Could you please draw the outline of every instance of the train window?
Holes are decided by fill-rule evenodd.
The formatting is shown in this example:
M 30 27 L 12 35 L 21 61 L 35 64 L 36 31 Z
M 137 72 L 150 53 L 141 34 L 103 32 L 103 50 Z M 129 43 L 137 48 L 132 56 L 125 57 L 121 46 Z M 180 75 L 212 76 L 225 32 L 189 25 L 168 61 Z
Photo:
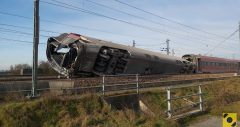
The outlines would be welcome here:
M 151 56 L 147 54 L 145 54 L 145 55 L 147 59 L 151 59 Z
M 157 61 L 159 61 L 159 57 L 155 56 L 154 55 L 154 59 Z

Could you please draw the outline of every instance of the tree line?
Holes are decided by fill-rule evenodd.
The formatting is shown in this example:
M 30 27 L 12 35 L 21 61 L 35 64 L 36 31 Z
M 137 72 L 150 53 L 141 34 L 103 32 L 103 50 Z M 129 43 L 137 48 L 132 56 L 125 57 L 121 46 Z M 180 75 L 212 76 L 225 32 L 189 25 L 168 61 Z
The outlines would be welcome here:
M 44 75 L 57 75 L 57 72 L 53 70 L 51 66 L 50 66 L 48 62 L 44 61 L 40 61 L 38 66 L 39 74 Z M 9 70 L 8 73 L 8 74 L 12 74 L 16 75 L 21 74 L 21 70 L 23 69 L 30 70 L 31 72 L 32 66 L 28 64 L 14 64 L 16 65 L 11 65 Z

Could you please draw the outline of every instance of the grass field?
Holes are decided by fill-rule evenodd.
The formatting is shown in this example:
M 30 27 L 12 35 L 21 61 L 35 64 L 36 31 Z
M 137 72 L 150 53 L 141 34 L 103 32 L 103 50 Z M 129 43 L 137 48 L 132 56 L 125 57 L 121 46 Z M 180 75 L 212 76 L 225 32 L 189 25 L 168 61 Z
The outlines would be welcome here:
M 2 103 L 0 103 L 0 126 L 5 127 L 76 127 L 84 127 L 93 126 L 112 127 L 116 126 L 123 127 L 132 127 L 136 126 L 147 127 L 174 127 L 187 126 L 189 122 L 201 117 L 198 116 L 190 117 L 177 121 L 167 120 L 165 115 L 166 105 L 165 98 L 166 100 L 166 91 L 158 89 L 145 91 L 140 95 L 140 98 L 156 116 L 151 116 L 139 112 L 135 112 L 130 109 L 117 110 L 104 103 L 98 96 L 90 94 L 83 95 L 61 96 L 56 96 L 49 94 L 44 94 L 40 98 L 33 100 L 28 100 L 18 95 L 10 95 L 6 97 Z M 208 114 L 212 115 L 221 116 L 223 112 L 236 112 L 240 115 L 240 78 L 233 78 L 226 80 L 213 82 L 203 87 L 204 97 L 204 107 L 206 111 L 204 115 Z M 197 88 L 188 88 L 174 91 L 172 96 L 183 95 L 187 93 L 196 92 Z M 183 105 L 184 101 L 177 101 L 173 106 L 178 106 Z M 193 97 L 192 100 L 196 100 L 198 99 Z

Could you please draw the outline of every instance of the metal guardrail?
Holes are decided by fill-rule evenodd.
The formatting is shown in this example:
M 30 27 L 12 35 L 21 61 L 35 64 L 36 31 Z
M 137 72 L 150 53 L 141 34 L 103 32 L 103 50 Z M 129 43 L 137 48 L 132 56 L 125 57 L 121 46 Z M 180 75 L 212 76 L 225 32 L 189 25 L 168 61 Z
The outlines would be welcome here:
M 90 90 L 93 92 L 100 92 L 104 95 L 106 92 L 117 91 L 127 91 L 128 89 L 132 91 L 135 87 L 137 93 L 139 93 L 140 88 L 142 89 L 146 88 L 161 87 L 163 88 L 171 86 L 172 87 L 177 86 L 175 87 L 184 86 L 189 86 L 186 84 L 200 82 L 212 81 L 227 78 L 235 76 L 232 72 L 227 74 L 207 74 L 185 75 L 167 75 L 171 77 L 167 77 L 164 75 L 165 78 L 154 76 L 148 76 L 144 77 L 137 74 L 123 75 L 104 75 L 100 78 L 99 79 L 98 77 L 99 81 L 97 85 L 89 85 L 85 86 L 77 85 L 73 87 L 63 87 L 61 86 L 53 88 L 45 86 L 44 87 L 40 86 L 35 90 L 39 91 L 58 90 L 63 90 L 67 91 L 68 90 L 74 92 L 78 92 L 79 93 Z M 31 85 L 22 83 L 18 85 L 13 81 L 6 84 L 5 85 L 2 81 L 1 87 L 2 91 L 0 91 L 0 94 L 5 93 L 3 94 L 7 93 L 20 92 L 18 93 L 31 91 L 30 86 Z M 150 77 L 154 79 L 149 79 L 145 77 Z M 74 81 L 72 80 L 63 80 L 65 81 Z M 57 80 L 61 83 L 62 80 Z M 76 81 L 78 80 L 77 78 Z M 88 79 L 83 79 L 86 80 Z
M 102 93 L 103 97 L 106 93 L 107 92 L 112 92 L 116 91 L 121 92 L 119 91 L 133 90 L 135 89 L 137 94 L 139 94 L 139 74 L 130 74 L 126 75 L 103 75 L 102 78 Z M 134 77 L 133 80 L 128 81 L 128 83 L 124 82 L 125 83 L 120 82 L 122 83 L 116 83 L 115 81 L 115 84 L 108 85 L 106 82 L 107 78 L 110 77 L 127 77 L 125 76 Z M 116 87 L 119 89 L 106 89 L 109 88 L 114 88 L 112 87 Z M 130 86 L 128 85 L 134 85 L 136 86 Z M 127 85 L 129 86 L 128 87 L 126 87 Z M 124 87 L 121 87 L 122 86 Z
M 183 96 L 173 97 L 172 99 L 171 94 L 171 89 L 180 89 L 183 87 L 176 88 L 178 87 L 173 88 L 169 87 L 166 88 L 167 94 L 167 114 L 168 118 L 172 118 L 173 116 L 173 112 L 174 112 L 181 109 L 192 107 L 197 107 L 195 106 L 199 105 L 199 112 L 202 111 L 203 111 L 203 101 L 202 96 L 203 92 L 202 94 L 201 84 L 199 84 L 198 87 L 198 93 L 185 95 Z M 193 104 L 189 105 L 185 105 L 174 109 L 173 110 L 171 105 L 172 101 L 185 98 L 189 98 L 193 96 L 198 96 L 199 98 L 199 102 L 193 102 Z M 177 115 L 176 117 L 178 117 Z

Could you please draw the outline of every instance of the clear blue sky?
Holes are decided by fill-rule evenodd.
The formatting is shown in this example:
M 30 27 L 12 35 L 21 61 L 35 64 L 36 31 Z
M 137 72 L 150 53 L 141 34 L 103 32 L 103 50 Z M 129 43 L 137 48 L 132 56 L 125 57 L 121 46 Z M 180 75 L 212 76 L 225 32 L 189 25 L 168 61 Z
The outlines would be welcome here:
M 143 17 L 149 21 L 147 21 L 93 4 L 87 0 L 58 0 L 75 6 L 81 8 L 96 12 L 107 16 L 149 27 L 159 32 L 155 32 L 105 18 L 76 11 L 43 3 L 44 1 L 55 2 L 51 0 L 40 0 L 40 14 L 41 21 L 40 26 L 41 32 L 40 43 L 46 43 L 47 39 L 48 38 L 43 36 L 56 36 L 58 33 L 47 32 L 43 30 L 48 30 L 61 33 L 66 32 L 73 32 L 89 36 L 107 40 L 127 45 L 132 45 L 132 40 L 136 40 L 137 47 L 160 52 L 161 48 L 165 47 L 163 43 L 167 38 L 171 40 L 170 45 L 171 49 L 174 49 L 176 57 L 187 53 L 204 54 L 224 39 L 220 37 L 193 30 L 187 28 L 154 16 L 142 12 L 119 3 L 113 0 L 90 0 L 137 16 Z M 238 28 L 238 24 L 240 20 L 240 0 L 140 0 L 119 0 L 122 1 L 158 15 L 199 29 L 222 36 L 227 37 Z M 32 64 L 32 44 L 10 40 L 0 39 L 0 69 L 8 69 L 10 65 L 13 65 L 19 63 L 25 63 Z M 0 14 L 0 38 L 5 38 L 32 42 L 33 20 Z M 19 15 L 27 17 L 33 17 L 33 0 L 1 0 L 0 5 L 0 12 L 5 12 Z M 222 57 L 240 59 L 240 46 L 237 34 L 214 50 L 210 55 Z M 45 51 L 46 45 L 42 44 L 39 47 L 39 60 L 46 60 Z M 86 28 L 76 27 L 72 27 L 45 22 L 42 20 L 49 20 L 67 24 L 81 26 Z M 8 26 L 10 25 L 28 27 L 31 29 L 25 29 L 18 27 Z

